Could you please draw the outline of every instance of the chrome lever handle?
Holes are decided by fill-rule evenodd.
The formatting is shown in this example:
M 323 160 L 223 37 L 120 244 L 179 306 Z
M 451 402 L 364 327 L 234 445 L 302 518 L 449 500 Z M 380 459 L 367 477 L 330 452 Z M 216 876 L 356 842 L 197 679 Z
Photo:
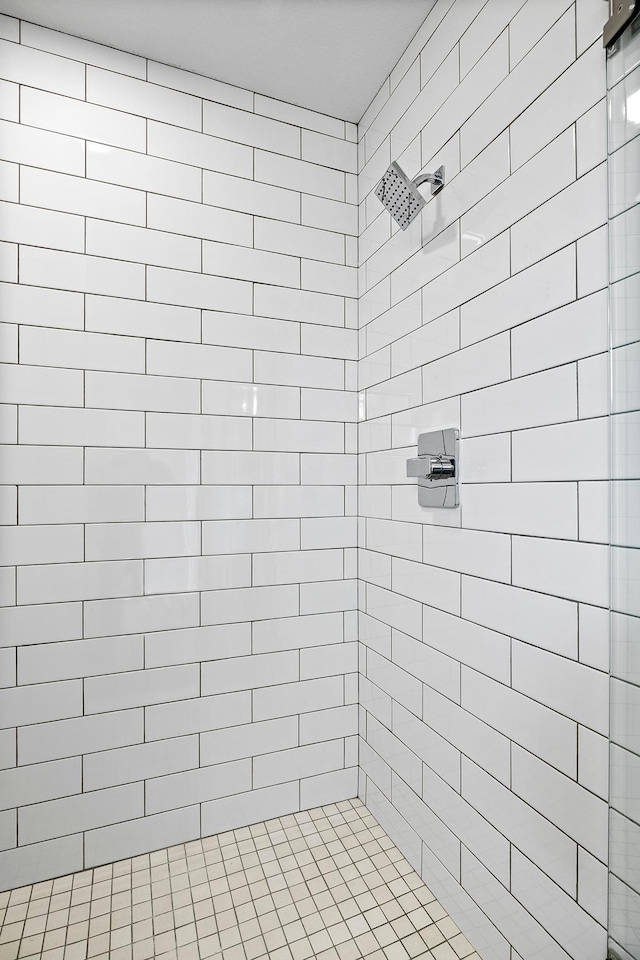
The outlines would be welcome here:
M 407 477 L 414 477 L 425 478 L 431 480 L 451 478 L 455 477 L 455 460 L 451 457 L 440 455 L 432 455 L 428 454 L 420 457 L 407 460 Z

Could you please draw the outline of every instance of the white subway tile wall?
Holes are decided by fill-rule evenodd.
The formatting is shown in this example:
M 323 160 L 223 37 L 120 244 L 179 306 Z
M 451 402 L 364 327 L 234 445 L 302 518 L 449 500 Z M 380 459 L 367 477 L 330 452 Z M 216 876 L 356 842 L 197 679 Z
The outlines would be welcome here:
M 601 0 L 438 0 L 415 39 L 370 106 L 359 125 L 360 282 L 359 407 L 360 795 L 486 960 L 600 960 L 606 953 L 608 662 L 607 380 L 605 57 L 599 33 L 608 12 Z M 461 429 L 461 506 L 453 511 L 419 508 L 415 484 L 405 477 L 404 460 L 414 455 L 418 433 L 442 427 Z M 405 233 L 400 230 L 372 193 L 389 160 L 398 159 L 410 177 L 445 164 L 447 184 Z
M 238 793 L 238 825 L 357 795 L 356 507 L 357 201 L 352 189 L 358 158 L 353 125 L 28 23 L 2 17 L 0 112 L 0 274 L 1 284 L 0 465 L 0 888 L 7 889 L 224 830 Z

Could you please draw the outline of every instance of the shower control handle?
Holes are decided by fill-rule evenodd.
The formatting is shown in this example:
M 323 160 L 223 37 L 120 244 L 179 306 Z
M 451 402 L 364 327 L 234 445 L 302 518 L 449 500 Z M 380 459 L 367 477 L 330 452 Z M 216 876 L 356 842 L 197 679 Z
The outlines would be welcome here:
M 435 455 L 427 454 L 419 457 L 407 460 L 407 477 L 414 477 L 425 478 L 431 480 L 438 480 L 455 477 L 455 458 L 442 455 Z

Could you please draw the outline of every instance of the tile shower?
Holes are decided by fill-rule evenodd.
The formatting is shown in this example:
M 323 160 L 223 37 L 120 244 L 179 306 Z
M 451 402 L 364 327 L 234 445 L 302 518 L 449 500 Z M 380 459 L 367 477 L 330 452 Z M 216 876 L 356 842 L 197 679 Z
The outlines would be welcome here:
M 0 360 L 0 767 L 0 889 L 30 890 L 15 906 L 72 874 L 91 887 L 116 860 L 148 869 L 212 851 L 270 833 L 311 823 L 307 811 L 324 806 L 320 819 L 363 817 L 378 839 L 419 874 L 457 926 L 427 947 L 438 960 L 453 958 L 458 927 L 484 960 L 603 960 L 607 949 L 609 618 L 607 135 L 603 0 L 438 0 L 358 125 L 0 15 Z M 423 430 L 460 428 L 461 507 L 451 511 L 421 509 L 404 466 Z M 392 159 L 412 175 L 445 164 L 447 185 L 405 232 L 398 231 L 372 192 Z M 375 940 L 391 959 L 411 952 Z

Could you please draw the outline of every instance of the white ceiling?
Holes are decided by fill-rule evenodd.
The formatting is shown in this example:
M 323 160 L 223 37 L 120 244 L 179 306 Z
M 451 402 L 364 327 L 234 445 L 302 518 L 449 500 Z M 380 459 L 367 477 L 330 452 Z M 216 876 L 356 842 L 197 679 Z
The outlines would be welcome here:
M 354 122 L 358 121 L 432 7 L 436 0 L 0 0 L 1 12 L 169 64 Z

